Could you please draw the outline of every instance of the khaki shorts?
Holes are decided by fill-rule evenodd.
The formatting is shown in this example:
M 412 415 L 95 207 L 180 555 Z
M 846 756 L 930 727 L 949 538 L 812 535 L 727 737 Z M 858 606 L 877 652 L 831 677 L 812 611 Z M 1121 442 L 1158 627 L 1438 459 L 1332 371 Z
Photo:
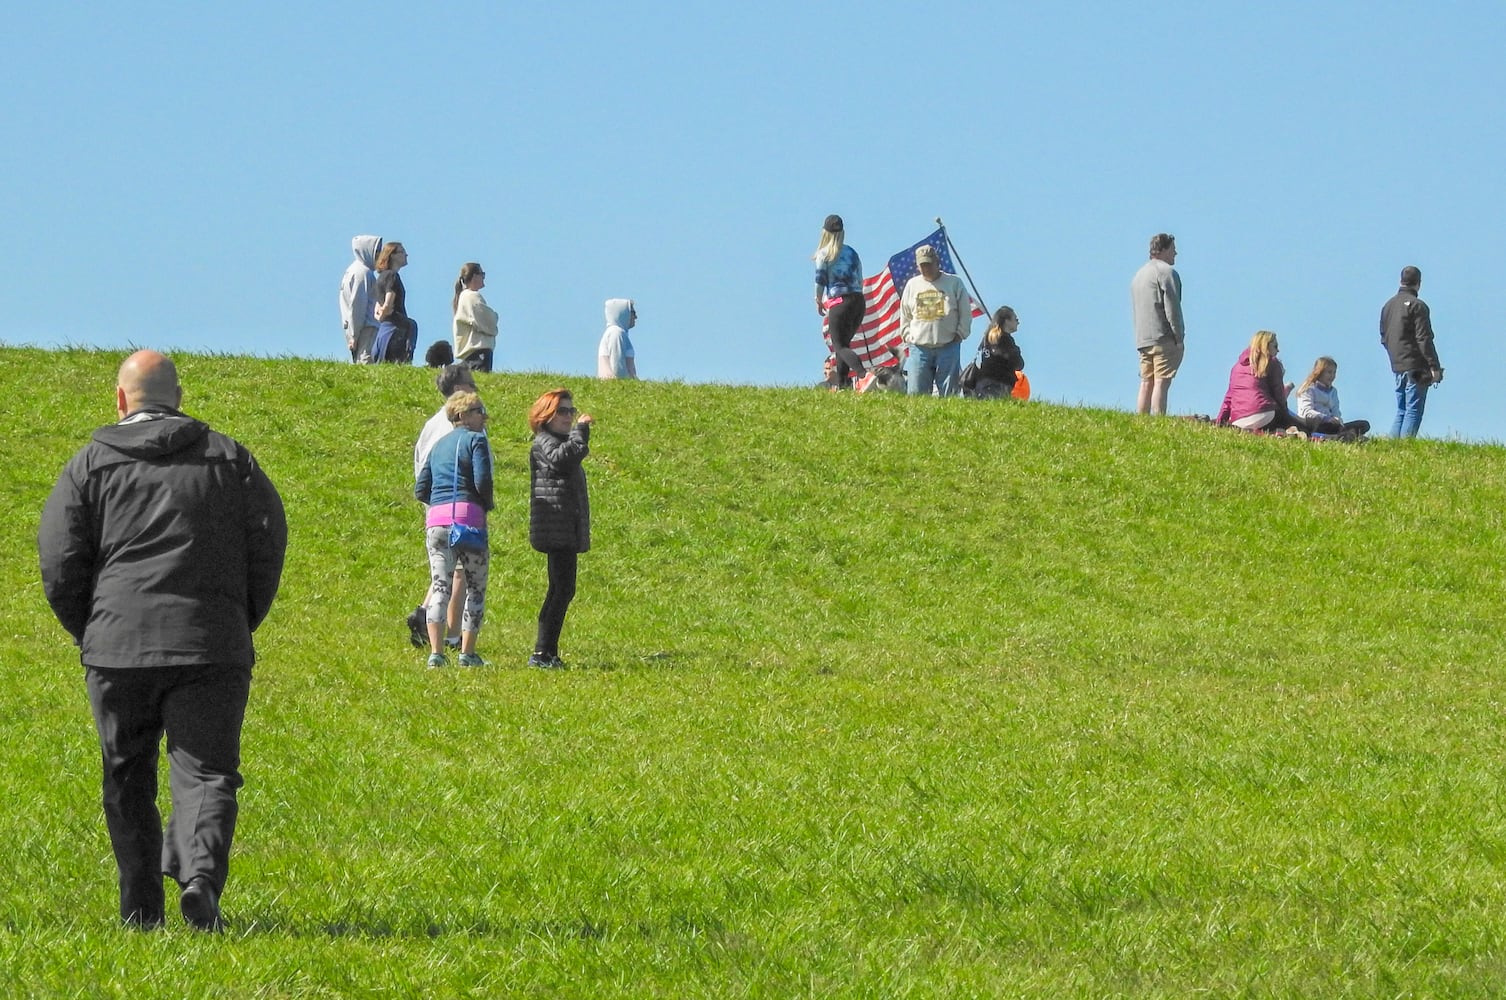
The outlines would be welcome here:
M 1159 380 L 1170 380 L 1176 375 L 1184 356 L 1184 348 L 1182 344 L 1173 340 L 1169 337 L 1163 337 L 1154 346 L 1139 348 L 1139 363 L 1140 377 L 1142 381 Z

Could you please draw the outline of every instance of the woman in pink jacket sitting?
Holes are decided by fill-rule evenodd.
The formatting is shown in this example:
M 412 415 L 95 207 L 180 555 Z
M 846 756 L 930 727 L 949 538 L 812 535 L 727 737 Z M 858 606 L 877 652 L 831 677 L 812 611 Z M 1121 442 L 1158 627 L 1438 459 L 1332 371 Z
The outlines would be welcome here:
M 1252 337 L 1249 347 L 1243 351 L 1231 369 L 1228 388 L 1217 418 L 1219 424 L 1229 424 L 1245 430 L 1281 430 L 1292 426 L 1305 430 L 1303 422 L 1292 413 L 1287 404 L 1287 397 L 1293 386 L 1284 380 L 1284 368 L 1278 358 L 1279 346 L 1276 335 L 1269 331 L 1259 331 Z

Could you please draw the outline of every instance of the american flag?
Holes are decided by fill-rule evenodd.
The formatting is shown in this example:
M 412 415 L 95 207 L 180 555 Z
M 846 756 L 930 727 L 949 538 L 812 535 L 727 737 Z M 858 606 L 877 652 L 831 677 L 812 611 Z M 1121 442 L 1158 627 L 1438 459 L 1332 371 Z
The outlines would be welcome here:
M 850 345 L 866 367 L 876 367 L 893 363 L 894 357 L 890 350 L 903 354 L 899 333 L 901 294 L 906 282 L 918 272 L 914 258 L 915 252 L 920 246 L 929 245 L 937 250 L 940 270 L 956 274 L 943 228 L 939 228 L 922 240 L 889 258 L 885 268 L 875 275 L 864 279 L 865 315 Z M 985 315 L 974 301 L 972 309 L 973 319 Z M 828 334 L 823 320 L 823 337 Z

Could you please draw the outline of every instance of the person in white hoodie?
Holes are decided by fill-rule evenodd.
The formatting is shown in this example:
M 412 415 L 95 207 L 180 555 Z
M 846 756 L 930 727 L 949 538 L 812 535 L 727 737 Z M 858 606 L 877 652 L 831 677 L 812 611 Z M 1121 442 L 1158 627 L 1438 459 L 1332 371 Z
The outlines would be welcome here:
M 637 379 L 635 352 L 627 331 L 636 325 L 637 314 L 633 300 L 614 297 L 605 301 L 605 318 L 607 325 L 598 350 L 598 377 L 602 379 Z
M 343 332 L 353 362 L 363 364 L 373 363 L 372 351 L 378 328 L 375 316 L 376 303 L 374 293 L 376 278 L 374 266 L 383 242 L 379 236 L 359 235 L 352 239 L 352 251 L 355 259 L 345 272 L 340 285 L 339 302 Z
M 498 336 L 498 313 L 490 307 L 480 293 L 485 284 L 486 274 L 479 263 L 468 262 L 461 267 L 452 302 L 454 349 L 456 360 L 475 371 L 490 373 L 493 369 L 495 344 Z

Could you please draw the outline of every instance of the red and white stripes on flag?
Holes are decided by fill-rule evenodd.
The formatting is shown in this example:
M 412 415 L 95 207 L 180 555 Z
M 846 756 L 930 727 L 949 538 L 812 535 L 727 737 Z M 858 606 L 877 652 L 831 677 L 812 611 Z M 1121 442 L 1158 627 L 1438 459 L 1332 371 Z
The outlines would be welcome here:
M 925 244 L 937 249 L 941 271 L 955 273 L 944 230 L 939 228 L 921 241 L 891 257 L 884 268 L 877 274 L 864 279 L 863 288 L 865 303 L 864 317 L 849 346 L 867 368 L 896 364 L 904 352 L 899 333 L 902 286 L 918 272 L 914 259 L 915 250 Z M 985 315 L 973 301 L 972 318 Z M 823 320 L 823 335 L 830 350 L 830 340 Z
M 863 362 L 865 368 L 896 364 L 903 351 L 899 333 L 901 294 L 894 284 L 890 270 L 887 266 L 876 275 L 866 278 L 863 283 L 865 306 L 864 317 L 850 344 L 851 348 Z

